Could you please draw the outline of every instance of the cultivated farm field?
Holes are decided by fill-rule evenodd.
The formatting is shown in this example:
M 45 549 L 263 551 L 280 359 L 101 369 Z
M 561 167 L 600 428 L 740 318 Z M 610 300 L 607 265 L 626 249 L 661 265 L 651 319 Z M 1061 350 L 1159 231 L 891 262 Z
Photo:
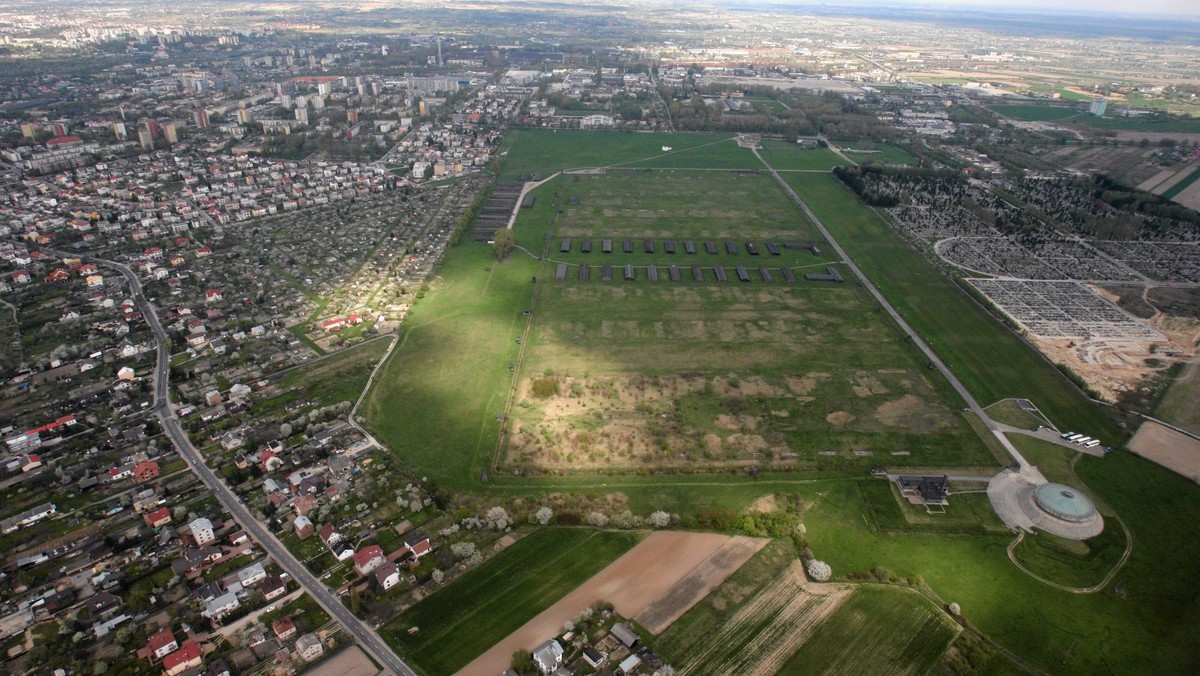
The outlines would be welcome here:
M 861 587 L 821 623 L 781 669 L 779 673 L 836 674 L 924 674 L 932 668 L 958 635 L 960 628 L 929 601 L 912 590 L 888 587 Z
M 544 610 L 635 545 L 639 537 L 636 533 L 567 529 L 553 529 L 538 532 L 524 538 L 384 625 L 381 634 L 426 674 L 446 674 L 453 673 Z M 452 641 L 454 650 L 445 649 Z

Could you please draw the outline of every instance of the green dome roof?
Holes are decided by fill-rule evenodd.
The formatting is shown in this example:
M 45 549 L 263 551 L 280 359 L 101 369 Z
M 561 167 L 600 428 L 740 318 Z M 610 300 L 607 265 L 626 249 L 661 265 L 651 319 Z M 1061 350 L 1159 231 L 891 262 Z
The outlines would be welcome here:
M 1035 496 L 1038 505 L 1044 510 L 1056 517 L 1067 521 L 1080 522 L 1090 520 L 1096 513 L 1095 506 L 1089 498 L 1077 489 L 1061 484 L 1049 483 L 1037 487 Z

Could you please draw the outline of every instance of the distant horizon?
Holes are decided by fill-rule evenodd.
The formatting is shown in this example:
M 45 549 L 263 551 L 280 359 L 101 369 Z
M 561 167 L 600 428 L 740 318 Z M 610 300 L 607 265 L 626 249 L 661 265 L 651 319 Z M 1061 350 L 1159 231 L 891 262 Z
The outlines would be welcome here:
M 807 6 L 831 9 L 839 7 L 856 8 L 907 9 L 917 11 L 946 9 L 1016 11 L 1044 15 L 1059 15 L 1070 14 L 1114 18 L 1134 16 L 1148 18 L 1177 18 L 1185 17 L 1200 23 L 1200 4 L 1195 0 L 1148 0 L 1133 8 L 1125 0 L 1051 0 L 1047 3 L 1039 3 L 1032 0 L 921 0 L 914 2 L 899 0 L 714 0 L 717 4 L 739 6 L 788 6 L 797 8 Z

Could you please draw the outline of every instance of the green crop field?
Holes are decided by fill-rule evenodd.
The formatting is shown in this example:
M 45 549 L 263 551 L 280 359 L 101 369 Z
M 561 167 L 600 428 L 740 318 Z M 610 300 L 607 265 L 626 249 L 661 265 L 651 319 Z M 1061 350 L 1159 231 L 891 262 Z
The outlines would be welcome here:
M 777 169 L 782 170 L 814 170 L 827 171 L 837 166 L 847 165 L 846 161 L 827 148 L 806 147 L 780 140 L 763 139 L 760 153 L 765 160 Z
M 1022 121 L 1058 121 L 1078 116 L 1080 112 L 1077 108 L 1057 105 L 1023 104 L 1002 104 L 987 106 L 989 110 L 1012 119 Z
M 829 617 L 823 621 L 783 667 L 779 673 L 860 674 L 925 674 L 935 665 L 959 633 L 959 626 L 919 594 L 909 590 L 884 587 L 865 587 L 858 590 Z
M 635 545 L 639 536 L 633 533 L 562 529 L 551 529 L 532 534 L 465 574 L 453 583 L 431 595 L 382 627 L 382 636 L 413 665 L 428 674 L 449 674 L 458 670 L 557 601 Z
M 1122 435 L 1073 385 L 1042 360 L 1032 348 L 1013 335 L 890 229 L 886 223 L 831 176 L 814 174 L 786 174 L 785 179 L 800 194 L 852 258 L 908 322 L 927 341 L 978 400 L 985 403 L 1012 397 L 1030 397 L 1057 427 L 1086 429 L 1105 439 L 1119 439 Z
M 546 177 L 557 171 L 570 168 L 604 166 L 641 160 L 665 154 L 661 147 L 668 146 L 678 152 L 723 141 L 733 137 L 727 134 L 647 134 L 613 131 L 547 130 L 519 130 L 511 133 L 499 180 L 516 180 L 522 173 L 537 172 Z M 721 152 L 705 150 L 704 155 L 723 154 L 726 144 L 738 151 L 737 145 L 731 141 L 722 143 Z

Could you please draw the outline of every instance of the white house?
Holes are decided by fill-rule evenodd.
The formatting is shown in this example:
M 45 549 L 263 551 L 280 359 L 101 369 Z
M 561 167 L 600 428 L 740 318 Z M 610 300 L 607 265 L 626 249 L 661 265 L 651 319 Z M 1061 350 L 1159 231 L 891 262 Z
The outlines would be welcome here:
M 215 535 L 213 525 L 209 519 L 202 517 L 198 517 L 189 524 L 189 528 L 198 546 L 202 546 L 211 542 L 215 541 Z
M 556 640 L 550 639 L 535 649 L 532 654 L 534 660 L 540 671 L 544 674 L 549 674 L 555 671 L 562 664 L 563 648 Z

